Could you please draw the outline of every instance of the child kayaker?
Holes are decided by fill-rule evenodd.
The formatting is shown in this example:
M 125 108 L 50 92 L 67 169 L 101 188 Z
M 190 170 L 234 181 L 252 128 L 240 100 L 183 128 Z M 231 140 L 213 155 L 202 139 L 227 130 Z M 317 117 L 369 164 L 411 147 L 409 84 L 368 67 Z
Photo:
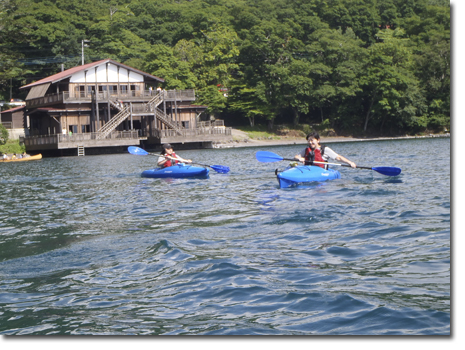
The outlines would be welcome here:
M 356 164 L 344 157 L 338 154 L 328 147 L 320 144 L 320 135 L 316 132 L 312 132 L 307 135 L 308 147 L 306 148 L 299 154 L 294 157 L 297 160 L 306 164 L 304 165 L 314 165 L 319 166 L 323 168 L 327 168 L 327 165 L 319 163 L 312 163 L 315 162 L 326 162 L 329 158 L 349 164 L 352 168 L 356 168 Z
M 192 163 L 192 160 L 188 159 L 184 159 L 176 155 L 171 145 L 169 144 L 163 144 L 161 154 L 159 158 L 158 159 L 158 165 L 164 168 L 172 166 L 179 162 L 186 163 Z M 171 159 L 172 158 L 177 158 L 177 160 Z

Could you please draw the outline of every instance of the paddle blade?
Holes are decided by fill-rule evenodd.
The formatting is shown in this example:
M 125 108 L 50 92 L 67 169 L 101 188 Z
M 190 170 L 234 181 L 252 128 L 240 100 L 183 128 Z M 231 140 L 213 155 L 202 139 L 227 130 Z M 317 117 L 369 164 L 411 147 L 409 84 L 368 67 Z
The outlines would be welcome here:
M 256 159 L 260 162 L 275 162 L 285 160 L 282 157 L 272 152 L 266 151 L 259 151 L 257 152 L 256 153 Z
M 226 166 L 218 165 L 211 165 L 210 167 L 214 170 L 219 173 L 228 173 L 230 170 L 230 168 Z
M 400 174 L 401 173 L 401 169 L 396 167 L 373 167 L 372 170 L 377 171 L 377 172 L 387 176 L 396 176 Z
M 134 155 L 147 155 L 150 154 L 146 151 L 138 147 L 133 146 L 129 146 L 131 147 L 128 147 L 128 152 Z

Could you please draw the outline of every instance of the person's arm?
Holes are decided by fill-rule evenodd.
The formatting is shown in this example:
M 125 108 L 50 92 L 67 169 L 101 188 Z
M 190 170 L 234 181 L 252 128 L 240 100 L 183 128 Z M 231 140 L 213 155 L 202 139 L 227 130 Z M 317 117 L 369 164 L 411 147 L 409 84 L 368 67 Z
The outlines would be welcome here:
M 158 165 L 161 166 L 165 163 L 166 163 L 167 159 L 163 156 L 165 155 L 161 155 L 158 160 Z
M 183 163 L 192 163 L 192 160 L 188 159 L 185 159 L 177 155 L 178 156 L 174 157 L 168 156 L 169 158 L 179 161 Z
M 326 147 L 324 153 L 329 157 L 338 161 L 343 162 L 350 165 L 352 168 L 356 168 L 356 164 L 343 156 L 338 154 L 328 147 Z
M 348 164 L 353 168 L 356 168 L 356 164 L 355 163 L 340 155 L 339 154 L 337 158 L 336 159 L 336 160 L 341 161 Z
M 301 162 L 305 162 L 305 157 L 304 159 L 305 154 L 305 150 L 303 151 L 299 154 L 294 156 L 294 160 L 295 159 Z

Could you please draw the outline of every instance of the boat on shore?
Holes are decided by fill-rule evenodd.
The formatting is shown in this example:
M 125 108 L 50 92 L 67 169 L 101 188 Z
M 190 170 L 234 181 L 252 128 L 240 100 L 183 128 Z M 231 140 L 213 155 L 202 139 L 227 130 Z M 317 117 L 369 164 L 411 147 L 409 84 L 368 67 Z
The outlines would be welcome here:
M 38 160 L 42 159 L 42 154 L 37 154 L 37 155 L 22 157 L 23 158 L 7 159 L 0 158 L 0 163 L 5 162 L 21 162 L 34 160 Z

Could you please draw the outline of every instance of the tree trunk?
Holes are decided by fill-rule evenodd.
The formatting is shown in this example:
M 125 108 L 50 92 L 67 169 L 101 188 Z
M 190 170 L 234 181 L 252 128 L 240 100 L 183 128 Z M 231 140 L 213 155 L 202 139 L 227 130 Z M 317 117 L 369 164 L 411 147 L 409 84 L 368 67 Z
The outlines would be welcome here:
M 274 125 L 274 118 L 275 120 L 274 116 L 272 119 L 269 119 L 268 124 L 268 131 L 270 131 L 270 133 L 273 129 Z
M 254 117 L 252 116 L 253 117 L 248 117 L 250 125 L 252 128 L 254 125 Z
M 382 120 L 380 128 L 380 132 L 384 131 L 383 130 L 384 125 L 386 118 L 386 116 L 384 116 Z
M 293 110 L 294 112 L 294 117 L 293 124 L 295 128 L 299 123 L 299 114 L 297 110 L 297 109 L 294 108 Z
M 321 122 L 323 123 L 324 122 L 323 109 L 324 108 L 320 107 L 321 117 Z
M 368 110 L 365 121 L 364 127 L 364 131 L 368 130 L 367 129 L 367 125 L 370 118 L 371 110 L 375 100 L 376 95 L 376 93 L 373 97 L 369 107 Z

